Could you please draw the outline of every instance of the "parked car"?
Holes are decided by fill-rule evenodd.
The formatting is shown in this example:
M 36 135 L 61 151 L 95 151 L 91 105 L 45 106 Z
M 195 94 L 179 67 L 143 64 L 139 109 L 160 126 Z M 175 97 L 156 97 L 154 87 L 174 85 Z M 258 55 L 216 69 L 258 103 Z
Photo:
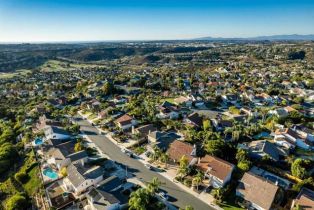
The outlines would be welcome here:
M 157 194 L 159 195 L 161 199 L 166 200 L 170 199 L 169 198 L 168 194 L 165 192 L 162 191 Z
M 152 166 L 149 164 L 145 164 L 144 166 L 150 170 L 152 170 Z

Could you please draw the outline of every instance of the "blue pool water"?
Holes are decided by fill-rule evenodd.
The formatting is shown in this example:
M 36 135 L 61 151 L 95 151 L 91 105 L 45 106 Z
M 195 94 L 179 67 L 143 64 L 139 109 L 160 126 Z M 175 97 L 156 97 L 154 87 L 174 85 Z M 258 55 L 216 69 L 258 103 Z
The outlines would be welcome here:
M 270 133 L 266 132 L 262 132 L 252 137 L 255 139 L 267 138 L 270 137 Z
M 36 146 L 37 145 L 41 145 L 43 142 L 42 138 L 36 138 L 34 142 Z
M 58 178 L 58 174 L 50 168 L 46 168 L 43 172 L 43 174 L 51 179 L 57 179 Z

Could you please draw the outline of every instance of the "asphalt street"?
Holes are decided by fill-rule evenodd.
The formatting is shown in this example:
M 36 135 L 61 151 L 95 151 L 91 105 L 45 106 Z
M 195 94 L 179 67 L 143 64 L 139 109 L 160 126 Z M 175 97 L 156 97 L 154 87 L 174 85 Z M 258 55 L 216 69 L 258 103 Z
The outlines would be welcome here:
M 93 126 L 86 120 L 84 120 L 80 117 L 77 117 L 76 121 L 80 125 L 80 129 L 84 134 L 88 136 L 91 141 L 92 141 L 101 149 L 103 153 L 107 155 L 113 160 L 119 164 L 127 168 L 127 170 L 143 182 L 146 183 L 150 181 L 155 177 L 156 177 L 160 180 L 162 184 L 160 188 L 168 193 L 170 197 L 169 202 L 171 202 L 174 206 L 183 208 L 188 205 L 190 205 L 196 210 L 203 210 L 214 209 L 199 199 L 188 193 L 182 189 L 174 183 L 156 172 L 148 169 L 139 161 L 135 159 L 131 158 L 122 152 L 120 148 L 106 137 L 104 135 L 100 135 L 97 129 Z

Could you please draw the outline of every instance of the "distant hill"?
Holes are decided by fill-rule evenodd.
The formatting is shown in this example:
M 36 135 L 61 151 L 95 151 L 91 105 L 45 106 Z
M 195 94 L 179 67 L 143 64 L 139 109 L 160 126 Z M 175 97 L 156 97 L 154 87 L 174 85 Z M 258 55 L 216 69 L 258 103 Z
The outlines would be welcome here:
M 276 35 L 266 36 L 248 37 L 239 37 L 231 38 L 213 37 L 207 37 L 197 38 L 194 40 L 198 40 L 217 41 L 224 41 L 228 40 L 235 41 L 243 41 L 247 40 L 258 41 L 267 41 L 265 40 L 272 41 L 313 41 L 314 39 L 314 34 L 307 35 L 303 35 L 294 34 L 290 35 Z

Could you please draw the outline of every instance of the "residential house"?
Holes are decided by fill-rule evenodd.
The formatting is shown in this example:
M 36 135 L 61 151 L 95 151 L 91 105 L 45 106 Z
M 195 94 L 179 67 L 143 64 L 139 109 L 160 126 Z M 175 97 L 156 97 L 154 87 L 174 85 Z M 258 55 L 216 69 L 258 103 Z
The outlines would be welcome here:
M 205 176 L 205 177 L 209 179 L 210 186 L 214 187 L 215 188 L 221 188 L 223 187 L 230 181 L 232 173 L 235 167 L 234 165 L 217 157 L 207 155 L 204 157 L 199 159 L 199 161 L 196 165 L 200 170 L 204 172 Z
M 109 106 L 105 109 L 98 112 L 98 117 L 99 119 L 103 119 L 109 116 L 110 112 L 115 108 L 115 105 L 111 105 Z
M 100 106 L 101 104 L 98 100 L 94 99 L 93 99 L 87 104 L 87 108 L 91 110 L 100 110 Z
M 84 162 L 78 162 L 76 163 L 71 163 L 67 168 L 67 175 L 68 176 L 63 179 L 64 186 L 67 191 L 75 193 L 76 195 L 80 195 L 81 193 L 85 192 L 91 188 L 97 186 L 97 184 L 103 180 L 103 176 L 104 172 L 102 167 L 98 166 L 89 167 L 85 166 Z
M 169 155 L 170 160 L 174 163 L 178 163 L 183 156 L 184 156 L 188 159 L 189 165 L 193 165 L 197 162 L 196 153 L 196 147 L 178 140 L 175 140 L 170 144 L 168 149 L 167 152 Z
M 179 116 L 179 108 L 175 105 L 167 101 L 164 101 L 160 107 L 159 105 L 159 109 L 160 113 L 156 116 L 159 118 L 164 119 L 170 118 L 171 119 L 177 119 Z
M 62 181 L 57 181 L 55 182 L 54 182 L 50 185 L 46 187 L 46 191 L 48 195 L 48 202 L 50 207 L 57 210 L 65 209 L 68 207 L 73 206 L 76 200 L 75 196 L 71 193 L 67 192 L 66 193 L 62 187 Z
M 153 148 L 156 146 L 160 148 L 161 150 L 165 151 L 169 149 L 170 144 L 176 140 L 177 139 L 182 137 L 174 133 L 171 133 L 159 131 L 152 131 L 154 132 L 150 132 L 147 136 L 148 142 L 147 149 L 153 151 Z
M 276 145 L 266 140 L 260 140 L 256 141 L 253 141 L 249 143 L 247 143 L 239 144 L 238 147 L 239 148 L 246 150 L 250 153 L 249 154 L 252 158 L 261 159 L 266 156 L 275 161 L 279 161 L 281 158 L 285 153 L 279 149 Z
M 276 116 L 280 118 L 282 118 L 287 117 L 289 113 L 288 112 L 285 108 L 278 108 L 274 110 L 270 110 L 268 113 Z
M 91 188 L 93 189 L 89 191 L 86 196 L 88 202 L 89 208 L 89 209 L 94 210 L 120 210 L 119 200 L 113 195 L 107 192 L 100 190 L 96 188 Z
M 124 131 L 129 129 L 133 126 L 137 125 L 137 121 L 133 118 L 127 114 L 124 114 L 124 115 L 115 120 L 115 124 L 121 129 Z
M 272 209 L 279 187 L 272 183 L 271 183 L 265 179 L 249 172 L 246 172 L 240 181 L 238 186 L 236 189 L 236 195 L 244 199 L 246 207 L 250 209 L 264 210 L 268 210 Z
M 237 95 L 233 94 L 228 94 L 226 95 L 222 95 L 221 97 L 224 103 L 226 104 L 230 103 L 234 105 L 237 103 L 238 99 Z
M 129 100 L 127 98 L 120 96 L 116 96 L 113 100 L 114 103 L 117 104 L 123 104 L 127 102 Z
M 254 95 L 252 94 L 248 96 L 249 100 L 253 103 L 257 105 L 261 105 L 265 103 L 272 103 L 273 101 L 272 97 L 266 93 L 260 93 L 262 94 L 258 94 Z
M 55 126 L 59 127 L 62 126 L 62 123 L 56 120 L 49 117 L 49 116 L 45 114 L 41 116 L 40 115 L 38 123 L 36 125 L 36 129 L 39 131 L 47 127 L 48 126 Z
M 244 114 L 250 117 L 257 117 L 258 116 L 258 112 L 252 110 L 251 108 L 247 107 L 242 107 L 240 110 L 240 114 Z
M 292 128 L 292 130 L 296 132 L 300 135 L 305 137 L 308 140 L 312 142 L 314 142 L 314 130 L 313 130 L 301 125 L 293 125 Z
M 65 130 L 61 128 L 54 126 L 47 126 L 44 130 L 46 140 L 47 139 L 59 139 L 64 140 L 69 139 L 71 138 L 71 134 Z
M 296 146 L 301 148 L 304 149 L 309 150 L 314 148 L 313 146 L 313 142 L 310 141 L 303 135 L 290 128 L 285 128 L 283 129 L 277 129 L 275 132 L 274 140 L 278 145 L 283 146 L 287 148 L 292 148 L 292 149 Z
M 179 97 L 174 99 L 174 101 L 176 104 L 185 105 L 188 107 L 191 107 L 192 105 L 192 101 L 189 97 L 181 96 Z
M 298 195 L 293 201 L 291 206 L 291 210 L 297 209 L 297 206 L 299 209 L 306 210 L 314 210 L 314 191 L 311 190 L 306 188 L 302 188 Z
M 146 124 L 148 125 L 144 125 L 137 128 L 132 127 L 132 134 L 135 135 L 139 135 L 141 137 L 148 137 L 146 136 L 153 132 L 157 131 L 157 128 L 152 124 Z
M 204 98 L 199 94 L 190 94 L 188 97 L 192 102 L 193 103 L 195 107 L 200 107 L 204 106 L 205 102 L 204 103 Z
M 233 126 L 233 122 L 229 120 L 224 120 L 219 117 L 218 117 L 214 119 L 211 119 L 212 124 L 215 129 L 215 131 L 220 132 L 224 131 L 225 129 Z
M 44 146 L 45 148 L 46 146 L 48 150 L 44 154 L 47 160 L 47 163 L 55 165 L 59 170 L 62 168 L 67 166 L 74 162 L 78 161 L 86 163 L 88 160 L 88 156 L 85 150 L 75 152 L 74 148 L 77 141 L 68 141 L 63 143 L 62 143 L 55 146 L 56 147 L 48 148 L 51 146 L 45 145 Z
M 202 127 L 203 125 L 203 118 L 197 113 L 195 112 L 187 116 L 184 120 L 185 123 L 195 128 L 199 128 L 198 129 Z

